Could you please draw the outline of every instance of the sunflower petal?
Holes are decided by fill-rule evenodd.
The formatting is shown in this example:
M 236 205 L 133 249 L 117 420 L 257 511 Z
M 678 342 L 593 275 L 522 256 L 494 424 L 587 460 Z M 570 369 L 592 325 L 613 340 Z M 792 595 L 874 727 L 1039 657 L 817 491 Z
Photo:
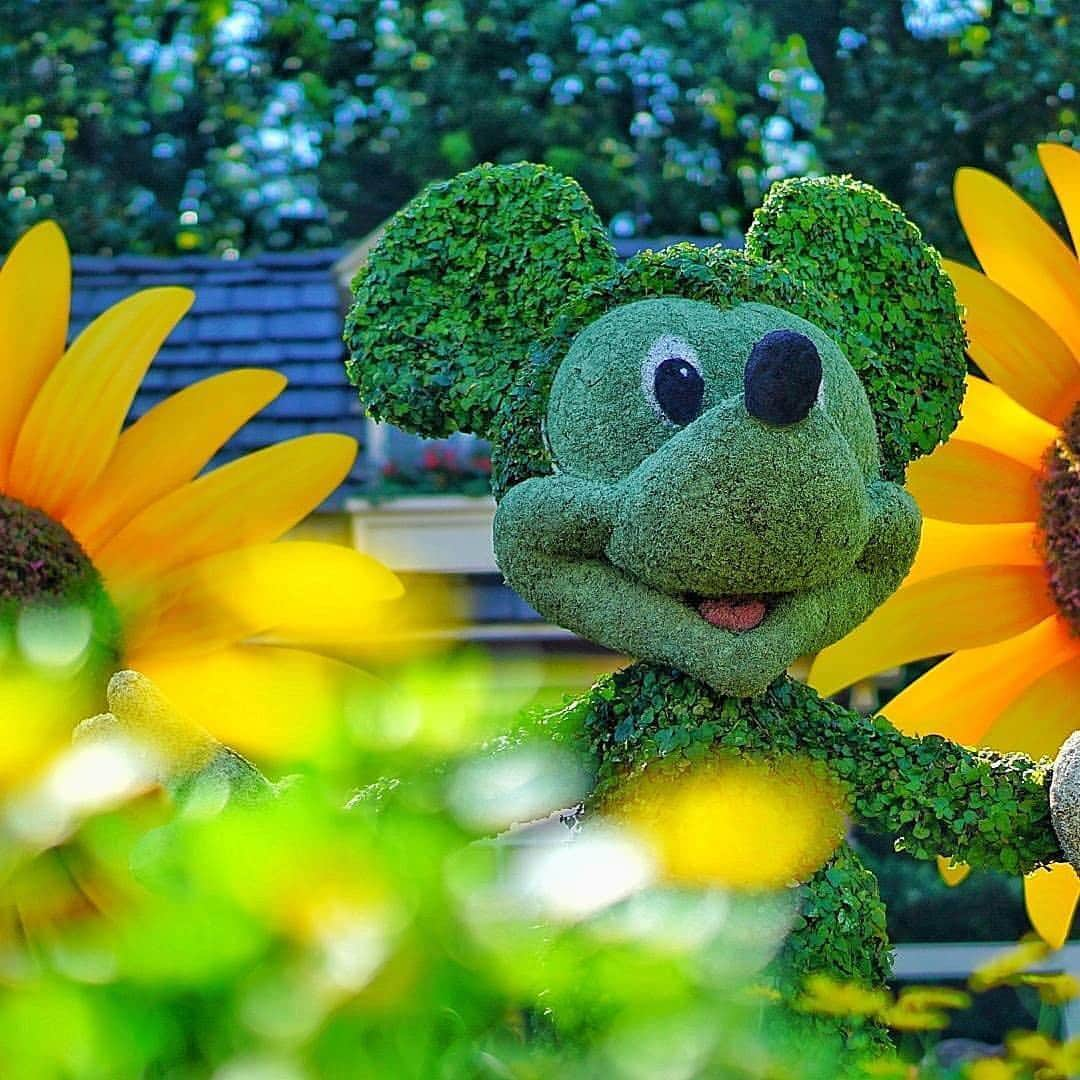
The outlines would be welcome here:
M 965 168 L 958 170 L 955 185 L 956 206 L 969 241 L 987 275 L 1040 316 L 1060 336 L 1075 357 L 1080 356 L 1080 265 L 1065 243 L 1039 215 L 1001 180 L 980 170 Z
M 313 434 L 271 446 L 221 467 L 177 489 L 145 508 L 99 550 L 95 562 L 105 578 L 121 592 L 150 578 L 228 549 L 274 541 L 319 505 L 345 478 L 356 456 L 356 441 L 337 434 Z
M 1058 429 L 1052 424 L 1031 413 L 1011 399 L 1003 390 L 982 378 L 969 376 L 966 381 L 961 420 L 953 435 L 958 440 L 982 446 L 1004 455 L 1036 472 L 1042 468 L 1043 458 L 1058 436 Z
M 319 542 L 280 542 L 222 552 L 175 571 L 154 585 L 158 596 L 142 617 L 127 633 L 128 646 L 136 652 L 211 651 L 258 636 L 285 643 L 359 648 L 378 642 L 386 628 L 388 604 L 404 592 L 398 578 L 373 558 L 346 547 Z
M 194 478 L 235 431 L 285 389 L 285 377 L 270 370 L 248 369 L 228 372 L 194 383 L 156 405 L 119 436 L 115 451 L 95 483 L 76 500 L 64 523 L 91 554 L 143 508 Z
M 962 883 L 968 876 L 971 868 L 968 864 L 960 862 L 954 862 L 950 857 L 938 855 L 936 861 L 939 874 L 947 886 L 955 887 Z
M 1026 409 L 1049 422 L 1060 426 L 1080 395 L 1080 366 L 1064 342 L 1039 315 L 983 274 L 955 262 L 942 261 L 953 280 L 959 300 L 966 310 L 965 319 L 971 356 L 990 380 Z
M 911 734 L 938 734 L 965 745 L 973 745 L 980 742 L 1006 708 L 1041 675 L 1080 654 L 1080 645 L 1068 626 L 1058 616 L 1052 616 L 1021 634 L 997 643 L 956 653 L 920 677 L 890 702 L 884 711 L 892 723 L 903 732 Z
M 1049 180 L 1066 220 L 1074 248 L 1080 247 L 1080 152 L 1063 144 L 1043 143 L 1037 149 L 1040 162 Z
M 901 587 L 902 589 L 945 573 L 975 567 L 999 566 L 1006 567 L 1042 567 L 1043 562 L 1038 545 L 1037 529 L 1033 523 L 979 524 L 975 525 L 941 521 L 927 517 L 923 522 L 920 544 L 913 566 Z
M 1025 905 L 1033 927 L 1042 939 L 1055 950 L 1063 946 L 1068 936 L 1080 893 L 1080 884 L 1075 871 L 1069 864 L 1055 864 L 1049 867 L 1037 870 L 1025 876 L 1024 883 Z
M 903 609 L 905 602 L 899 598 L 914 586 L 960 571 L 971 571 L 978 568 L 1039 568 L 1043 564 L 1036 546 L 1036 530 L 1033 524 L 972 525 L 944 522 L 928 518 L 923 521 L 920 545 L 913 565 L 900 590 L 853 632 L 817 655 L 808 677 L 809 683 L 827 696 L 891 665 L 873 666 L 881 663 L 881 653 L 891 648 L 891 637 L 887 630 L 894 604 Z M 913 641 L 918 639 L 910 629 L 908 635 Z M 920 655 L 934 655 L 920 651 Z
M 54 222 L 42 222 L 25 233 L 10 252 L 0 272 L 0 370 L 3 374 L 3 392 L 0 396 L 0 490 L 4 490 L 11 456 L 22 423 L 36 394 L 62 355 L 67 334 L 71 283 L 70 259 L 64 235 Z
M 118 303 L 95 320 L 80 335 L 50 373 L 32 405 L 16 441 L 10 469 L 9 488 L 11 495 L 60 517 L 75 498 L 95 480 L 110 457 L 139 384 L 164 339 L 191 305 L 193 294 L 184 288 L 165 287 L 145 290 Z
M 1054 613 L 1054 605 L 1045 588 L 1045 575 L 1041 567 L 975 566 L 956 570 L 904 586 L 849 635 L 817 656 L 809 680 L 818 691 L 826 696 L 863 677 L 918 659 L 991 644 L 1016 636 Z
M 908 469 L 907 487 L 924 515 L 946 521 L 975 524 L 982 523 L 1035 522 L 1040 515 L 1039 474 L 1035 470 L 995 450 L 954 437 L 928 456 L 912 462 Z
M 1065 740 L 1078 726 L 1077 700 L 1080 695 L 1080 655 L 1049 670 L 1016 697 L 1000 714 L 982 740 L 982 744 L 1006 752 L 1022 752 L 1036 758 L 1055 755 Z
M 341 720 L 351 692 L 368 677 L 348 664 L 301 650 L 248 644 L 208 654 L 162 656 L 151 653 L 127 655 L 124 663 L 151 679 L 182 716 L 206 729 L 227 745 L 260 758 L 285 757 L 317 745 Z

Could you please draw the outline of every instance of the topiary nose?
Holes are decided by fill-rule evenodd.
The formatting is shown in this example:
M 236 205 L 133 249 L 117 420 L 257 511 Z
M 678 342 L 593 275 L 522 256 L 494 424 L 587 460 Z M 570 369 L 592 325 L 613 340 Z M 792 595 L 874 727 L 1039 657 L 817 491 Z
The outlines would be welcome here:
M 813 342 L 806 336 L 791 330 L 776 330 L 765 335 L 753 347 L 744 371 L 744 398 L 746 407 L 751 416 L 769 425 L 783 427 L 797 423 L 807 416 L 819 393 L 822 377 L 821 359 Z

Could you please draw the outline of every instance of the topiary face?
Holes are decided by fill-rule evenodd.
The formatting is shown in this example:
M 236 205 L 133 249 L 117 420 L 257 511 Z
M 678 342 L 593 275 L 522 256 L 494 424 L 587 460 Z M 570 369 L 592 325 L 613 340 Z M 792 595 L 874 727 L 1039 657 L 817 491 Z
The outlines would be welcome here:
M 746 252 L 701 251 L 685 246 L 641 255 L 619 268 L 577 186 L 538 167 L 484 167 L 437 188 L 443 239 L 403 255 L 401 237 L 426 233 L 431 195 L 419 197 L 356 283 L 357 301 L 350 319 L 351 369 L 379 415 L 428 433 L 445 433 L 453 408 L 467 428 L 494 439 L 496 493 L 495 552 L 507 580 L 546 617 L 604 645 L 682 669 L 726 694 L 758 694 L 800 654 L 824 647 L 852 629 L 898 586 L 913 559 L 919 536 L 919 511 L 898 484 L 907 460 L 934 447 L 955 425 L 964 376 L 963 338 L 950 282 L 912 225 L 879 194 L 850 180 L 793 181 L 774 188 L 748 237 Z M 548 207 L 547 229 L 512 243 L 524 204 L 492 195 L 528 178 L 532 222 Z M 403 344 L 412 350 L 412 389 L 385 402 L 387 387 L 409 381 L 401 366 Z M 439 297 L 427 316 L 414 303 L 422 295 Z M 394 295 L 404 297 L 398 334 Z
M 694 597 L 775 596 L 821 585 L 849 571 L 867 543 L 870 517 L 869 485 L 878 480 L 878 454 L 872 414 L 858 379 L 836 344 L 814 324 L 767 304 L 743 303 L 724 311 L 701 301 L 667 298 L 633 302 L 608 313 L 579 334 L 554 379 L 547 415 L 547 435 L 557 474 L 607 486 L 614 511 L 604 553 L 613 564 L 650 588 L 673 595 Z
M 919 541 L 919 511 L 898 485 L 881 480 L 873 414 L 861 383 L 836 342 L 814 323 L 772 305 L 744 301 L 724 309 L 702 301 L 669 297 L 632 301 L 605 314 L 578 333 L 554 376 L 548 401 L 546 431 L 553 472 L 513 487 L 502 500 L 496 519 L 496 551 L 508 580 L 540 610 L 595 639 L 673 664 L 729 694 L 747 695 L 761 691 L 801 653 L 824 647 L 862 621 L 905 576 Z

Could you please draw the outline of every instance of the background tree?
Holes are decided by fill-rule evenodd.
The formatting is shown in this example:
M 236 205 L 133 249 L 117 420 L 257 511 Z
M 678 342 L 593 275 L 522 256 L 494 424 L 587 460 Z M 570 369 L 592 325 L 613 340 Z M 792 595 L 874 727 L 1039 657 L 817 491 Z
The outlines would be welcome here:
M 331 240 L 316 170 L 322 125 L 285 66 L 272 61 L 259 4 L 210 0 L 92 0 L 78 4 L 47 0 L 32 4 L 0 1 L 0 134 L 4 148 L 0 171 L 0 229 L 5 250 L 27 225 L 43 216 L 59 218 L 77 251 L 139 250 L 168 252 L 207 249 L 227 253 L 254 247 L 328 244 Z
M 817 129 L 824 103 L 821 85 L 797 36 L 778 37 L 762 5 L 717 0 L 659 6 L 646 0 L 569 3 L 559 0 L 473 0 L 463 3 L 379 4 L 369 26 L 360 32 L 346 68 L 373 86 L 369 99 L 354 93 L 342 106 L 365 118 L 371 136 L 355 149 L 356 177 L 394 177 L 392 204 L 427 180 L 481 161 L 541 160 L 580 179 L 617 233 L 740 233 L 747 206 L 754 206 L 770 179 L 819 167 L 809 135 Z
M 1051 218 L 1058 211 L 1034 152 L 1038 141 L 1074 142 L 1077 138 L 1076 63 L 1080 42 L 1080 23 L 1075 5 L 1039 0 L 911 0 L 883 3 L 872 0 L 784 0 L 773 7 L 778 26 L 804 36 L 809 56 L 826 87 L 827 106 L 816 146 L 829 169 L 855 173 L 895 197 L 941 248 L 956 255 L 968 249 L 952 206 L 952 180 L 957 167 L 972 164 L 1004 177 Z
M 426 183 L 482 160 L 540 159 L 580 179 L 615 233 L 739 235 L 767 184 L 784 174 L 853 171 L 897 198 L 945 251 L 963 250 L 949 191 L 955 167 L 973 163 L 1007 176 L 1047 211 L 1051 202 L 1034 158 L 1034 145 L 1047 136 L 1071 143 L 1077 123 L 1070 61 L 1080 50 L 1080 30 L 1067 5 L 1035 0 L 990 4 L 988 0 L 668 0 L 130 0 L 40 1 L 0 0 L 0 136 L 0 247 L 40 216 L 59 217 L 79 250 L 207 251 L 226 254 L 342 243 L 364 234 Z

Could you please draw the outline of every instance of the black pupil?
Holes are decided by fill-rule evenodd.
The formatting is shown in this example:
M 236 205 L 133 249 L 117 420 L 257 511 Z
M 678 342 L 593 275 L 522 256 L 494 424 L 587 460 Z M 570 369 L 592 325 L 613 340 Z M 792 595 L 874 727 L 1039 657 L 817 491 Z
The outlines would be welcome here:
M 680 357 L 668 357 L 657 366 L 654 376 L 654 391 L 656 402 L 667 417 L 677 425 L 685 425 L 695 419 L 701 411 L 705 387 L 701 375 L 691 363 Z

